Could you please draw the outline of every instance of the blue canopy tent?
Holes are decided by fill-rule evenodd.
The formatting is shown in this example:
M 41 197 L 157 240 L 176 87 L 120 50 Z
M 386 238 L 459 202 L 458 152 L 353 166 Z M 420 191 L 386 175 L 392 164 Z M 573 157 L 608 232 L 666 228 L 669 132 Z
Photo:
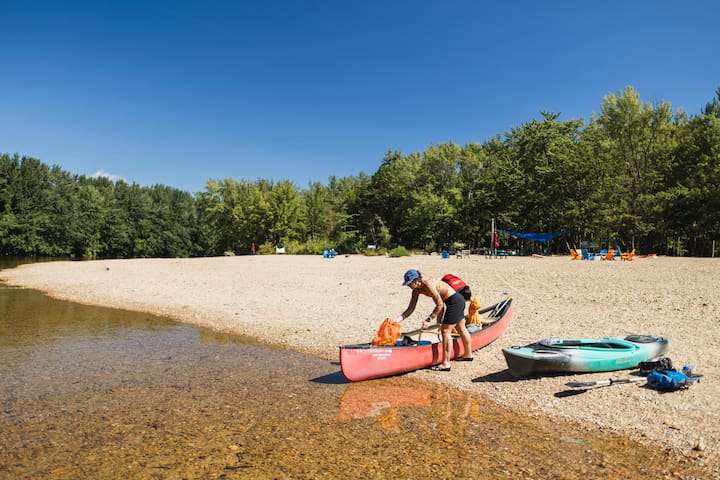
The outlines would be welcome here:
M 544 244 L 550 243 L 548 242 L 567 233 L 567 231 L 551 232 L 518 232 L 502 230 L 498 229 L 497 232 L 506 234 L 520 238 L 530 240 Z M 545 249 L 546 247 L 542 247 Z
M 508 231 L 498 229 L 497 232 L 506 234 L 520 238 L 527 239 L 542 243 L 546 243 L 552 240 L 557 237 L 564 235 L 568 231 L 552 232 L 538 232 L 528 233 Z

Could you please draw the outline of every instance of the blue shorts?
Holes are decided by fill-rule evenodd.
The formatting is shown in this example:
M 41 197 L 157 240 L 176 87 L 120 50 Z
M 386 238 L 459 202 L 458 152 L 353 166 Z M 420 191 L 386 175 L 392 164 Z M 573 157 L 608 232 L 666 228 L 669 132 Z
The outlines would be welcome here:
M 447 325 L 452 325 L 457 323 L 464 318 L 465 304 L 465 298 L 459 293 L 457 292 L 444 301 L 445 307 L 445 313 L 443 319 L 442 324 Z

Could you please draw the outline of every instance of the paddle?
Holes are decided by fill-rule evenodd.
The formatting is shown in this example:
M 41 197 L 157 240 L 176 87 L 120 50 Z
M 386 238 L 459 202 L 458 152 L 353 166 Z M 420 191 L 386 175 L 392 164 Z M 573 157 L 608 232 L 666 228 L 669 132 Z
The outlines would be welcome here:
M 648 379 L 645 377 L 632 377 L 634 378 L 614 379 L 603 380 L 584 382 L 572 382 L 566 383 L 566 387 L 567 386 L 575 388 L 583 388 L 595 386 L 607 386 L 615 384 L 624 383 L 631 383 L 645 381 Z
M 402 333 L 405 335 L 414 335 L 420 333 L 431 332 L 434 330 L 436 330 L 442 325 L 438 324 L 433 324 L 424 329 L 422 328 Z
M 439 330 L 440 324 L 433 324 L 428 327 L 424 329 L 422 328 L 406 332 L 403 332 L 403 335 L 412 337 L 414 335 L 418 335 L 418 342 L 421 338 L 423 333 L 432 333 L 440 335 Z

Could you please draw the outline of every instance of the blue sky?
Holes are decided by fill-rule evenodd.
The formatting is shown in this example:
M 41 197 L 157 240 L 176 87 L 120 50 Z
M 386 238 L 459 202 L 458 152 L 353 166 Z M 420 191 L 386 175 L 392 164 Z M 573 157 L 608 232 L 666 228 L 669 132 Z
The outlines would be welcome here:
M 312 182 L 376 171 L 387 151 L 421 152 L 436 143 L 478 143 L 540 117 L 541 110 L 561 113 L 560 119 L 588 118 L 599 110 L 604 96 L 633 86 L 644 102 L 666 101 L 691 114 L 698 114 L 720 85 L 720 63 L 718 59 L 720 3 L 713 1 L 546 1 L 302 1 L 0 1 L 0 152 L 31 156 L 75 174 L 91 175 L 101 172 L 143 185 L 164 184 L 192 192 L 202 191 L 210 178 L 290 180 L 303 189 Z

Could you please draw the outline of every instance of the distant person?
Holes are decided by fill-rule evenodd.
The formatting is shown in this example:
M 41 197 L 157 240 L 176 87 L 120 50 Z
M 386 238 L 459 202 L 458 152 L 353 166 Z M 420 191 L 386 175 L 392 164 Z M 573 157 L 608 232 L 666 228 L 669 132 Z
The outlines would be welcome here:
M 254 243 L 255 242 L 251 243 L 251 254 L 254 255 L 256 254 L 256 247 Z
M 405 273 L 403 285 L 411 288 L 412 292 L 410 302 L 406 310 L 400 315 L 396 321 L 402 321 L 414 312 L 420 293 L 429 297 L 435 302 L 435 307 L 422 324 L 423 329 L 427 328 L 433 320 L 440 324 L 443 350 L 443 361 L 431 369 L 439 371 L 451 371 L 450 358 L 452 350 L 452 331 L 454 330 L 460 335 L 464 348 L 464 356 L 456 358 L 460 361 L 473 361 L 470 335 L 466 327 L 465 306 L 466 300 L 461 294 L 457 292 L 448 284 L 439 279 L 429 278 L 423 279 L 420 271 L 411 268 Z

